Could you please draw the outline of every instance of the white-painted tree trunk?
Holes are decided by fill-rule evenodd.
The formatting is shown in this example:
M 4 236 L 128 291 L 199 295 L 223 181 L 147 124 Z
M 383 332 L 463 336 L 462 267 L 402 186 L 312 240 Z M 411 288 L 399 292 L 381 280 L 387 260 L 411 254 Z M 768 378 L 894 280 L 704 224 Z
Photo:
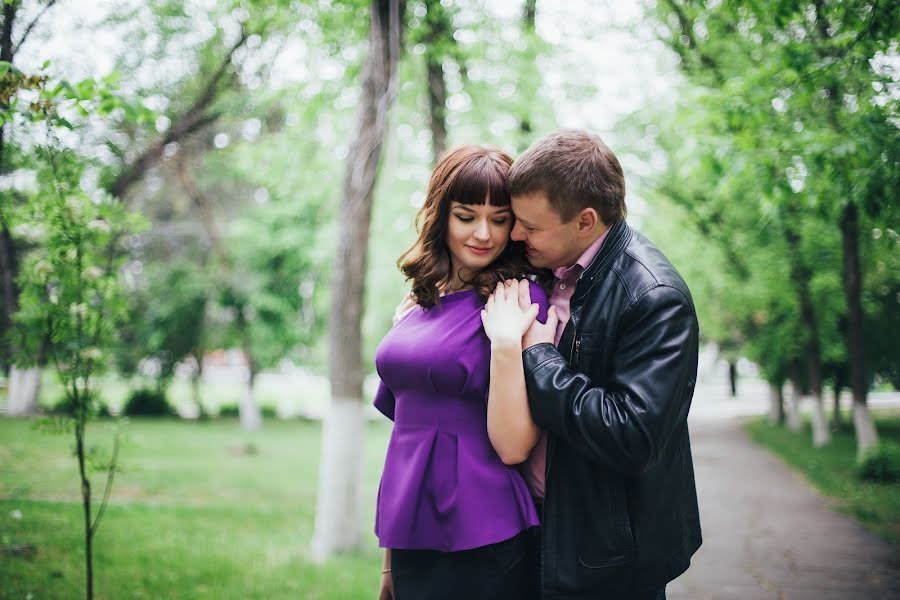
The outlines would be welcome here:
M 800 413 L 800 406 L 802 398 L 802 393 L 795 385 L 791 384 L 789 398 L 786 409 L 786 419 L 788 428 L 792 431 L 800 431 L 802 427 L 802 421 Z
M 771 383 L 769 383 L 770 399 L 768 417 L 769 423 L 773 425 L 777 425 L 781 424 L 784 418 L 784 405 L 782 388 Z
M 243 390 L 239 404 L 239 417 L 241 428 L 248 430 L 256 430 L 261 428 L 262 424 L 261 412 L 254 395 L 254 378 L 250 376 Z
M 814 403 L 814 408 L 812 425 L 813 433 L 813 446 L 817 448 L 829 444 L 831 440 L 831 436 L 827 418 L 825 412 L 823 395 L 813 395 L 812 399 Z
M 23 416 L 36 414 L 38 410 L 38 397 L 40 386 L 41 371 L 38 366 L 22 369 L 12 364 L 8 382 L 7 407 L 7 415 L 12 416 Z
M 857 442 L 857 460 L 861 460 L 868 449 L 874 446 L 878 443 L 878 436 L 867 405 L 863 403 L 854 403 L 853 410 L 853 418 Z
M 312 554 L 315 560 L 321 561 L 334 553 L 349 552 L 359 549 L 362 496 L 363 464 L 363 444 L 365 429 L 365 417 L 364 406 L 358 398 L 333 397 L 324 419 L 322 435 L 323 443 L 320 464 L 315 528 L 312 544 Z

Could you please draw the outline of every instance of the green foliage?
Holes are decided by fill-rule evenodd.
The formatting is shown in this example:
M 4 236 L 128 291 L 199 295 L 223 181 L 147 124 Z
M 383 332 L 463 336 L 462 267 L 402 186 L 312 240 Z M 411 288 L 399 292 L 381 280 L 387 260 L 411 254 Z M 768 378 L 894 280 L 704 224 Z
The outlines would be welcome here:
M 760 363 L 768 380 L 783 382 L 790 364 L 801 360 L 814 334 L 820 350 L 820 358 L 829 374 L 840 372 L 846 360 L 847 311 L 839 220 L 848 201 L 864 208 L 860 249 L 867 339 L 874 370 L 891 378 L 889 363 L 896 364 L 896 332 L 888 312 L 897 313 L 898 270 L 888 273 L 887 243 L 882 243 L 876 259 L 869 231 L 886 233 L 896 216 L 889 200 L 900 181 L 900 163 L 893 159 L 900 149 L 896 95 L 883 90 L 896 88 L 898 77 L 890 69 L 877 66 L 880 57 L 895 55 L 899 21 L 881 6 L 858 2 L 809 5 L 781 3 L 771 7 L 740 1 L 713 3 L 692 1 L 655 3 L 660 38 L 679 56 L 679 67 L 687 79 L 675 109 L 644 116 L 649 125 L 632 124 L 645 143 L 637 144 L 647 163 L 665 155 L 665 170 L 646 187 L 654 199 L 673 202 L 683 209 L 682 216 L 713 251 L 695 253 L 699 289 L 712 291 L 711 305 L 701 309 L 705 336 L 719 343 L 726 353 L 741 353 Z M 805 287 L 811 296 L 817 331 L 811 331 L 801 318 L 800 301 Z M 878 352 L 886 352 L 890 358 L 879 361 Z
M 167 416 L 172 414 L 172 410 L 168 403 L 165 391 L 161 389 L 145 388 L 140 388 L 132 391 L 129 395 L 125 403 L 123 413 L 129 416 Z
M 859 465 L 859 475 L 863 480 L 888 483 L 900 481 L 900 442 L 884 440 L 867 451 Z

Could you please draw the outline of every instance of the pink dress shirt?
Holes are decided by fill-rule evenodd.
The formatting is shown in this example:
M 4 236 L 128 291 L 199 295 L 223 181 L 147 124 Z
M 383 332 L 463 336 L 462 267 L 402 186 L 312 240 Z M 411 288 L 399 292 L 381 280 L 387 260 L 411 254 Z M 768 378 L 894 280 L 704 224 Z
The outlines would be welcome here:
M 563 332 L 570 318 L 570 301 L 581 273 L 588 267 L 599 251 L 609 232 L 608 227 L 585 251 L 573 265 L 554 269 L 553 273 L 556 279 L 549 301 L 551 306 L 555 306 L 559 321 L 554 340 L 554 344 L 558 345 Z M 538 441 L 526 461 L 522 466 L 522 472 L 528 484 L 532 494 L 536 498 L 543 498 L 547 445 L 547 432 L 542 431 Z

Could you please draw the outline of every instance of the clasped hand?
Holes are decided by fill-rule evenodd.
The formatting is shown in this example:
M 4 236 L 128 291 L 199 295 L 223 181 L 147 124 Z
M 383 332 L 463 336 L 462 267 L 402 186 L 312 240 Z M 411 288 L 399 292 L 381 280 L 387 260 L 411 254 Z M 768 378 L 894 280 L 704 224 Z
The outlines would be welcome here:
M 531 302 L 529 282 L 523 279 L 500 282 L 488 299 L 484 309 L 480 312 L 485 331 L 492 344 L 520 344 L 523 350 L 532 345 L 544 342 L 553 342 L 557 323 L 555 308 L 551 307 L 548 313 L 547 323 L 543 324 L 537 321 L 538 305 Z

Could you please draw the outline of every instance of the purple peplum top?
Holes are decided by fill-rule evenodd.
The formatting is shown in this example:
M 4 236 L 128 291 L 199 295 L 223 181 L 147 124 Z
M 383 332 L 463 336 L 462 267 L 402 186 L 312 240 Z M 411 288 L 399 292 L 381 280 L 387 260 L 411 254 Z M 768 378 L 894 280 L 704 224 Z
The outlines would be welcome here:
M 440 305 L 426 310 L 417 305 L 388 332 L 376 351 L 376 365 L 381 381 L 373 404 L 394 423 L 377 498 L 375 529 L 380 547 L 453 551 L 469 549 L 506 540 L 539 522 L 528 487 L 516 467 L 504 465 L 489 441 L 487 430 L 487 407 L 490 364 L 490 343 L 481 324 L 482 299 L 471 289 L 443 296 Z M 531 283 L 531 300 L 540 305 L 539 319 L 545 322 L 548 301 L 544 291 Z

